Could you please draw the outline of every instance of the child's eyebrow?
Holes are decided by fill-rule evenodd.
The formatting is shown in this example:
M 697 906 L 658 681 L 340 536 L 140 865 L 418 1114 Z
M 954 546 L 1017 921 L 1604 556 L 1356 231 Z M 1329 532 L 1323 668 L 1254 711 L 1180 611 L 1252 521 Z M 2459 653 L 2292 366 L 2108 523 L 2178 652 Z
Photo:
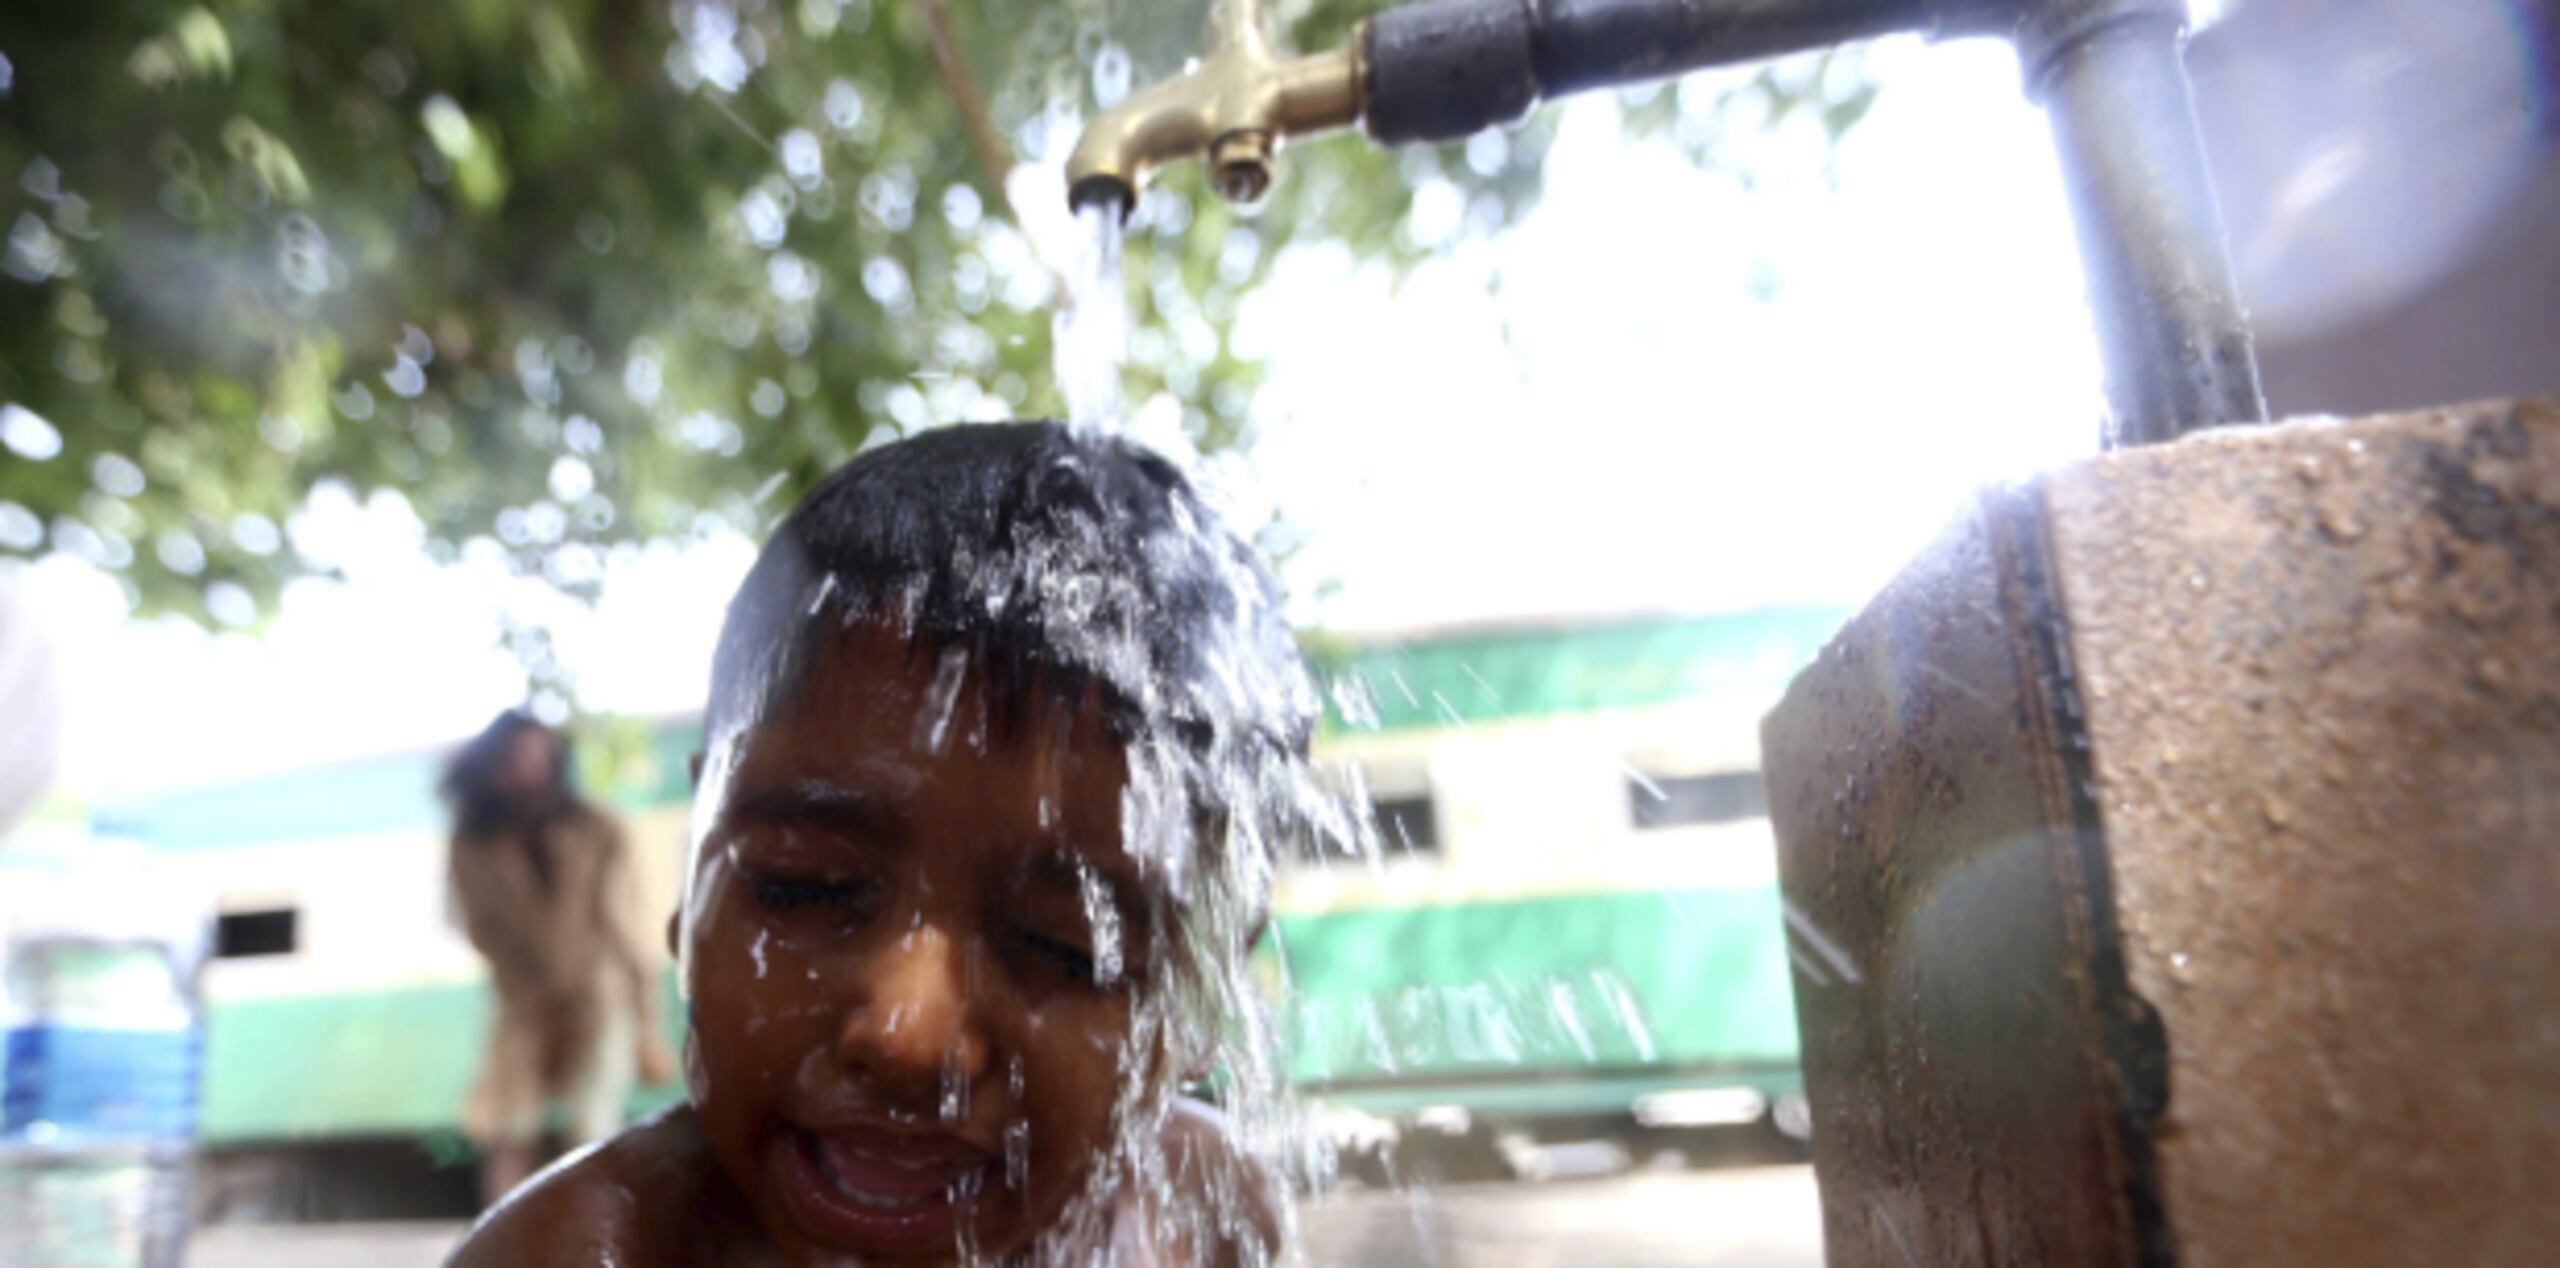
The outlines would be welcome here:
M 908 822 L 892 800 L 875 792 L 811 778 L 743 792 L 732 803 L 729 814 L 741 821 L 765 824 L 810 824 L 851 836 L 876 839 L 903 838 Z

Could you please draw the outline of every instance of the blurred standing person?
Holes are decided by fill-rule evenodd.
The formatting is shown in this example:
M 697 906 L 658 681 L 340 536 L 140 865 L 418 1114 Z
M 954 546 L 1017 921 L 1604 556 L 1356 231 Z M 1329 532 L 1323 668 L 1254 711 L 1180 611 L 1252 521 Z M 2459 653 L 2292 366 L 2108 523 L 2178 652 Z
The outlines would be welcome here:
M 635 1078 L 657 1084 L 673 1077 L 673 1060 L 659 1032 L 657 982 L 634 865 L 618 822 L 574 792 L 564 737 L 526 712 L 504 712 L 450 761 L 441 788 L 455 818 L 449 865 L 452 890 L 466 934 L 489 963 L 497 1010 L 481 1071 L 464 1107 L 464 1130 L 482 1151 L 482 1201 L 491 1206 L 531 1174 L 548 1108 L 562 1103 L 573 1148 L 617 1131 Z

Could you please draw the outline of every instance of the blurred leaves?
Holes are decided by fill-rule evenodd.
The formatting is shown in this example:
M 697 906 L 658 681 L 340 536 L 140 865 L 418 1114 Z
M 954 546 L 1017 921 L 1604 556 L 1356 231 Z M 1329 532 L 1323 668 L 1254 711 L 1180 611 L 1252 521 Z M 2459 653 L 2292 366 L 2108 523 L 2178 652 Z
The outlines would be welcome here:
M 69 551 L 126 577 L 141 609 L 250 624 L 289 578 L 329 569 L 296 517 L 315 486 L 399 492 L 438 559 L 490 554 L 571 594 L 593 594 L 612 551 L 731 526 L 754 533 L 819 477 L 877 438 L 957 419 L 1057 414 L 1050 362 L 1051 275 L 971 151 L 910 0 L 221 0 L 208 4 L 18 0 L 0 12 L 0 226 L 0 554 Z M 1417 217 L 1418 196 L 1459 208 L 1457 231 L 1493 232 L 1532 206 L 1552 123 L 1543 111 L 1503 137 L 1395 154 L 1348 141 L 1294 147 L 1268 204 L 1247 217 L 1212 197 L 1195 165 L 1173 171 L 1142 203 L 1127 247 L 1136 335 L 1129 399 L 1168 394 L 1204 450 L 1240 443 L 1259 370 L 1228 339 L 1239 302 L 1289 246 L 1325 240 L 1401 269 L 1447 246 L 1450 216 Z M 1200 32 L 1200 2 L 1138 11 L 1103 0 L 949 0 L 949 22 L 996 125 L 1023 160 L 1060 156 L 1094 103 L 1181 68 Z M 1754 79 L 1770 118 L 1809 102 L 1838 130 L 1865 107 L 1826 67 L 1796 82 Z M 1307 48 L 1347 39 L 1370 0 L 1277 5 L 1283 39 Z M 1628 123 L 1709 152 L 1713 132 L 1662 91 Z

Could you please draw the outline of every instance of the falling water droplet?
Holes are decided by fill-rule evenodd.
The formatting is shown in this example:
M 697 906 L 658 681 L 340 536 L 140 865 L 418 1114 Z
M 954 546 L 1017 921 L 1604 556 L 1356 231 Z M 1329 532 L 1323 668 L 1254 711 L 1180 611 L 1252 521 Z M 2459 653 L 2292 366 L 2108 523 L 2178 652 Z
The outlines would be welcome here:
M 1600 972 L 1593 975 L 1593 980 L 1603 999 L 1608 1003 L 1636 1050 L 1638 1058 L 1646 1063 L 1656 1060 L 1656 1048 L 1638 1004 L 1614 974 Z
M 1381 725 L 1374 697 L 1365 678 L 1351 673 L 1331 680 L 1328 690 L 1337 712 L 1348 726 L 1365 731 L 1377 731 Z
M 1008 1125 L 1004 1134 L 1005 1185 L 1009 1190 L 1019 1193 L 1027 1190 L 1030 1155 L 1030 1124 L 1026 1121 L 1017 1120 Z
M 1122 923 L 1113 891 L 1098 873 L 1082 860 L 1077 860 L 1076 868 L 1082 901 L 1091 936 L 1093 971 L 1097 984 L 1108 986 L 1120 982 L 1124 969 Z
M 979 1268 L 985 1261 L 978 1242 L 976 1204 L 984 1184 L 984 1169 L 972 1167 L 956 1177 L 946 1192 L 946 1199 L 956 1211 L 953 1228 L 954 1246 L 954 1263 L 962 1268 Z
M 838 588 L 838 580 L 832 572 L 822 577 L 813 589 L 805 609 L 805 615 L 817 616 L 836 593 Z
M 916 717 L 913 739 L 914 748 L 939 758 L 947 751 L 953 717 L 958 697 L 966 675 L 969 653 L 963 648 L 957 646 L 944 649 Z
M 941 1121 L 947 1126 L 955 1126 L 964 1122 L 969 1115 L 970 1095 L 970 1079 L 966 1071 L 961 1068 L 959 1050 L 955 1047 L 945 1052 L 941 1074 L 941 1095 L 939 1109 Z
M 1632 765 L 1621 761 L 1620 767 L 1632 783 L 1651 800 L 1658 803 L 1669 801 L 1668 794 L 1659 784 Z
M 1596 1062 L 1598 1058 L 1596 1046 L 1581 1021 L 1576 1009 L 1570 988 L 1561 980 L 1548 983 L 1548 991 L 1550 1007 L 1555 1018 L 1585 1062 Z

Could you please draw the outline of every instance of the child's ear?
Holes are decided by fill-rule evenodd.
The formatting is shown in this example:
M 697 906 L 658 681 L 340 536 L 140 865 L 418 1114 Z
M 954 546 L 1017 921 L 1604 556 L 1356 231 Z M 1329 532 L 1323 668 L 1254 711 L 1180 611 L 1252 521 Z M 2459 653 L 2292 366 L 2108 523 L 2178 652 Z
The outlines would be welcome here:
M 697 750 L 688 756 L 686 763 L 690 788 L 698 790 L 705 759 L 703 751 Z

